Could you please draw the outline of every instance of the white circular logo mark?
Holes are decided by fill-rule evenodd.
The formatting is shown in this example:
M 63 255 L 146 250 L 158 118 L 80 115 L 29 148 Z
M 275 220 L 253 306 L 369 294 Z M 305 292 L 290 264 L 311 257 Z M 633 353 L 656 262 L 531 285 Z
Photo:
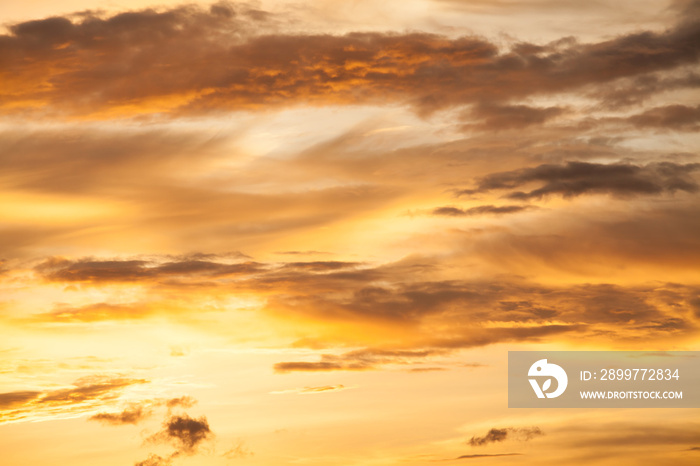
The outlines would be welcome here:
M 566 372 L 559 365 L 548 363 L 546 359 L 542 359 L 535 362 L 530 368 L 528 372 L 528 376 L 541 377 L 547 377 L 541 387 L 536 379 L 528 379 L 538 398 L 555 398 L 564 393 L 568 383 L 568 378 Z M 547 392 L 550 388 L 553 377 L 557 382 L 556 390 L 552 392 Z

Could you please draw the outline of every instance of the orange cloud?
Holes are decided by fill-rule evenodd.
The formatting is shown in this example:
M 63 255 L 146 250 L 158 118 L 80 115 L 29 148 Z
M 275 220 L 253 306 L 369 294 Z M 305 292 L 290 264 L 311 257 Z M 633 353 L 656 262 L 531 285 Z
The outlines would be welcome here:
M 44 420 L 67 414 L 79 414 L 89 412 L 103 405 L 118 399 L 122 391 L 130 386 L 149 383 L 146 379 L 132 379 L 120 377 L 93 376 L 79 379 L 74 382 L 72 387 L 60 389 L 40 391 L 21 391 L 4 393 L 0 394 L 0 422 L 10 422 L 24 419 L 33 420 Z
M 449 38 L 427 33 L 351 33 L 341 36 L 272 33 L 269 24 L 274 15 L 252 14 L 250 8 L 218 4 L 207 10 L 195 7 L 182 7 L 164 11 L 144 10 L 102 17 L 87 13 L 75 21 L 62 16 L 10 25 L 10 34 L 0 37 L 3 91 L 0 104 L 6 114 L 63 114 L 88 117 L 145 113 L 197 114 L 303 103 L 315 105 L 395 102 L 409 104 L 422 113 L 465 103 L 497 103 L 536 95 L 563 92 L 694 64 L 698 59 L 696 44 L 700 38 L 700 28 L 695 16 L 687 16 L 668 32 L 640 32 L 593 44 L 581 44 L 567 40 L 544 45 L 521 43 L 506 52 L 482 37 Z M 561 111 L 557 108 L 534 110 L 519 106 L 506 107 L 482 106 L 487 125 L 502 124 L 504 118 L 520 126 L 547 119 Z

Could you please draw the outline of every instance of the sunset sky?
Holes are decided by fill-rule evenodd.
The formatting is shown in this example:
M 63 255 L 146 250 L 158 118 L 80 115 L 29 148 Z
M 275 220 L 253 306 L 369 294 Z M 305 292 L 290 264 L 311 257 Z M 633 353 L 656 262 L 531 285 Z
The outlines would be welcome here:
M 392 0 L 153 3 L 136 0 L 0 1 L 0 463 L 4 466 L 139 466 L 310 465 L 325 466 L 446 465 L 696 465 L 700 463 L 700 409 L 508 409 L 506 373 L 508 350 L 700 351 L 700 1 Z

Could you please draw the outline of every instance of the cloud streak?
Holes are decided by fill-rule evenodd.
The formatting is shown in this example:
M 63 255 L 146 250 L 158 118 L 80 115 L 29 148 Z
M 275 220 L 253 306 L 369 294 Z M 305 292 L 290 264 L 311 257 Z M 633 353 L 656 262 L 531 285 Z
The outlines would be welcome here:
M 217 277 L 244 274 L 250 274 L 258 270 L 259 264 L 251 262 L 232 264 L 199 260 L 182 260 L 156 264 L 150 261 L 142 260 L 128 260 L 94 261 L 88 260 L 74 261 L 58 258 L 52 258 L 37 266 L 36 270 L 49 281 L 98 283 L 103 282 L 138 282 L 146 280 L 154 280 L 182 276 L 190 276 Z
M 439 216 L 456 217 L 485 215 L 499 215 L 516 213 L 532 209 L 534 206 L 507 205 L 503 206 L 485 205 L 465 209 L 449 206 L 439 207 L 432 210 L 432 215 Z
M 24 420 L 46 420 L 60 417 L 64 415 L 79 414 L 92 411 L 97 407 L 101 407 L 118 399 L 124 390 L 132 386 L 149 383 L 146 379 L 133 379 L 121 377 L 91 376 L 76 380 L 71 387 L 53 390 L 37 391 L 20 391 L 0 394 L 0 423 Z M 132 412 L 127 411 L 113 417 L 114 422 L 123 415 L 125 420 L 136 420 L 144 414 L 137 409 Z
M 336 385 L 329 385 L 313 387 L 309 387 L 297 388 L 288 390 L 276 391 L 270 392 L 270 394 L 297 394 L 301 395 L 314 394 L 334 392 L 341 391 L 349 389 L 354 387 L 347 387 L 341 384 Z
M 680 164 L 669 162 L 652 163 L 645 165 L 637 165 L 621 163 L 613 164 L 605 164 L 585 162 L 568 162 L 564 165 L 543 164 L 533 168 L 527 168 L 490 174 L 478 180 L 478 187 L 472 190 L 468 189 L 458 191 L 457 195 L 467 195 L 483 193 L 493 190 L 509 190 L 533 183 L 543 184 L 538 188 L 527 192 L 515 191 L 506 194 L 506 198 L 522 200 L 540 199 L 546 196 L 559 195 L 568 198 L 589 194 L 609 194 L 622 197 L 641 195 L 655 195 L 680 191 L 694 193 L 699 190 L 698 184 L 692 177 L 691 173 L 700 169 L 700 163 Z
M 121 412 L 117 413 L 99 413 L 89 417 L 88 420 L 92 420 L 112 425 L 137 424 L 151 415 L 151 411 L 146 410 L 143 406 L 135 405 L 134 406 L 128 407 Z
M 525 428 L 516 428 L 510 427 L 501 429 L 495 428 L 490 429 L 487 434 L 481 437 L 473 436 L 468 442 L 469 445 L 473 447 L 478 447 L 487 445 L 493 443 L 499 443 L 508 440 L 515 439 L 525 441 L 530 440 L 535 437 L 544 435 L 544 434 L 539 427 Z

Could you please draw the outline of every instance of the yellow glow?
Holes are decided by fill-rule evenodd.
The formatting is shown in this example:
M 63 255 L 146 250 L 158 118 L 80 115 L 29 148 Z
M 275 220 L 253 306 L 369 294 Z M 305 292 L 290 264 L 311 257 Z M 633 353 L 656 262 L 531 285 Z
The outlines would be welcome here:
M 204 466 L 259 465 L 378 466 L 481 463 L 491 465 L 698 465 L 700 429 L 696 409 L 572 410 L 507 408 L 508 351 L 696 350 L 700 341 L 700 182 L 697 81 L 698 61 L 687 41 L 698 34 L 692 2 L 577 2 L 494 0 L 329 1 L 265 0 L 250 3 L 165 0 L 156 6 L 142 0 L 30 0 L 0 4 L 5 24 L 0 41 L 0 459 L 1 466 Z
M 123 202 L 101 200 L 76 196 L 62 196 L 12 191 L 3 191 L 0 200 L 0 214 L 5 222 L 17 224 L 24 224 L 39 220 L 48 224 L 63 224 L 125 215 L 130 212 Z

